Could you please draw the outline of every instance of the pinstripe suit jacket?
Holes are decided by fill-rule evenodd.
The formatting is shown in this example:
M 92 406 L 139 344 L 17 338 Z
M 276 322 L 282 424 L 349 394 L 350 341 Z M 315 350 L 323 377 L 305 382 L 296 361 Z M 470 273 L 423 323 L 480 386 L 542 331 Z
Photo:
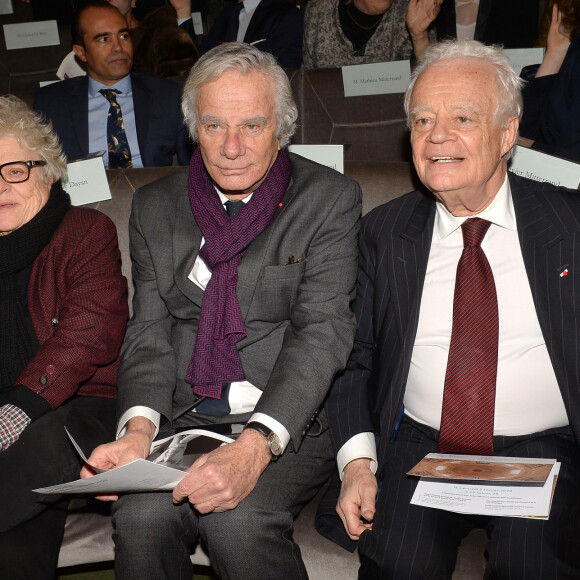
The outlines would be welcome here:
M 336 451 L 356 433 L 373 431 L 379 435 L 379 473 L 387 453 L 389 441 L 401 412 L 405 388 L 417 329 L 420 303 L 433 232 L 436 203 L 434 197 L 415 191 L 380 207 L 366 215 L 361 229 L 358 293 L 355 305 L 358 327 L 354 348 L 345 371 L 333 386 L 327 404 L 327 412 Z M 580 262 L 576 253 L 580 251 L 580 194 L 576 191 L 522 178 L 510 173 L 509 177 L 515 210 L 520 244 L 538 318 L 576 440 L 580 440 Z M 559 276 L 566 267 L 569 275 Z

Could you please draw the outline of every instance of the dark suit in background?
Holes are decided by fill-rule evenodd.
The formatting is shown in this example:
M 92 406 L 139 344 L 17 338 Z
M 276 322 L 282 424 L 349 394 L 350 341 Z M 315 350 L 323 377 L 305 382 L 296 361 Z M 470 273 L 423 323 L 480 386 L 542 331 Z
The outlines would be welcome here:
M 181 111 L 181 102 L 182 88 L 174 82 L 141 73 L 134 72 L 131 77 L 137 136 L 143 167 L 171 166 L 176 155 L 180 165 L 188 165 L 191 153 L 191 149 Z M 62 144 L 64 152 L 69 160 L 79 159 L 93 152 L 89 150 L 88 106 L 88 76 L 69 79 L 38 89 L 35 96 L 34 108 L 50 120 Z
M 546 3 L 542 0 L 480 0 L 474 39 L 487 44 L 501 44 L 506 48 L 529 48 L 534 46 L 538 31 L 541 14 L 540 3 L 542 11 Z M 435 22 L 438 40 L 456 38 L 456 21 L 455 0 L 444 0 L 440 12 Z
M 395 441 L 391 441 L 402 412 L 403 398 L 416 335 L 423 287 L 433 232 L 436 202 L 432 196 L 416 191 L 375 209 L 364 218 L 361 232 L 359 282 L 355 311 L 359 325 L 354 349 L 345 372 L 332 388 L 326 408 L 336 450 L 358 432 L 379 433 L 377 477 L 385 480 L 378 501 L 373 533 L 394 526 L 407 528 L 407 540 L 415 546 L 431 531 L 421 515 L 421 509 L 437 513 L 440 520 L 449 519 L 448 533 L 429 540 L 436 553 L 438 544 L 457 544 L 473 525 L 467 516 L 408 505 L 417 482 L 403 475 L 428 452 L 437 452 L 437 446 L 427 448 L 413 445 L 409 426 L 404 424 Z M 562 429 L 559 443 L 554 443 L 548 435 L 540 445 L 534 436 L 523 437 L 515 450 L 505 446 L 508 438 L 494 437 L 494 446 L 498 455 L 558 457 L 562 467 L 549 522 L 512 518 L 495 518 L 506 535 L 500 550 L 496 545 L 489 555 L 491 564 L 511 550 L 510 539 L 523 538 L 527 526 L 545 526 L 545 533 L 564 542 L 573 575 L 568 577 L 565 571 L 553 570 L 553 578 L 577 578 L 580 571 L 579 550 L 575 524 L 580 495 L 580 393 L 578 367 L 580 360 L 579 273 L 564 277 L 559 276 L 562 268 L 575 266 L 580 232 L 580 198 L 578 192 L 536 182 L 510 174 L 509 178 L 523 257 L 539 321 L 572 428 Z M 515 558 L 512 562 L 513 577 L 507 574 L 500 578 L 535 578 L 541 548 L 528 552 L 528 566 Z M 401 511 L 393 512 L 381 508 L 381 499 L 398 497 Z M 373 551 L 378 548 L 368 533 L 363 533 L 359 542 L 361 549 Z M 403 546 L 400 557 L 411 563 L 417 555 Z M 440 562 L 439 570 L 452 574 L 453 562 Z M 430 437 L 436 436 L 429 427 L 423 427 Z M 478 522 L 484 526 L 487 519 L 482 517 Z M 409 518 L 400 519 L 406 509 Z M 564 492 L 575 489 L 576 495 Z
M 301 67 L 302 62 L 303 17 L 302 12 L 287 0 L 262 0 L 254 12 L 244 37 L 243 42 L 254 45 L 258 49 L 273 54 L 283 68 Z M 201 41 L 201 54 L 222 43 L 236 41 L 239 24 L 238 15 L 238 4 L 234 2 L 226 5 L 219 14 L 207 36 Z

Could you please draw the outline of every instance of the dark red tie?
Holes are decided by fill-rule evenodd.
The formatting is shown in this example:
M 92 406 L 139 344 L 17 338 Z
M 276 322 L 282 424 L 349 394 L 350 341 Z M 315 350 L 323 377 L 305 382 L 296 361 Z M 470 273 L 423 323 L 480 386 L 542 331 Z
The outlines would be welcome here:
M 493 432 L 498 350 L 498 314 L 497 297 L 493 275 L 488 261 L 480 245 L 490 225 L 489 221 L 478 218 L 469 218 L 462 225 L 464 248 L 458 264 L 453 309 L 453 324 L 444 389 L 441 425 L 437 450 L 442 453 L 493 455 Z

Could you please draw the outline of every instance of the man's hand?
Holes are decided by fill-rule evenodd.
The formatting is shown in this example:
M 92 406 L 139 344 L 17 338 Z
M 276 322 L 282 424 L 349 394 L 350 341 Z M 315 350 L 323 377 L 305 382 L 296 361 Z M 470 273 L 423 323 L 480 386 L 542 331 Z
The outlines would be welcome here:
M 88 460 L 89 464 L 102 469 L 110 469 L 122 466 L 136 459 L 144 459 L 149 456 L 151 444 L 155 431 L 154 423 L 143 417 L 133 417 L 127 424 L 126 433 L 116 441 L 99 446 L 94 450 Z M 85 464 L 80 473 L 81 479 L 96 475 L 89 465 Z M 105 501 L 114 501 L 119 498 L 116 494 L 106 496 L 97 496 L 97 499 Z
M 558 73 L 571 42 L 569 37 L 569 33 L 564 27 L 562 21 L 562 15 L 556 2 L 552 11 L 552 19 L 547 39 L 547 49 L 543 60 L 536 74 L 536 77 L 546 76 Z
M 187 499 L 200 513 L 221 512 L 233 509 L 254 489 L 262 473 L 271 460 L 271 455 L 265 437 L 255 430 L 247 429 L 233 442 L 219 448 L 200 458 L 192 465 L 187 474 L 173 491 L 174 503 L 179 503 Z
M 434 21 L 439 13 L 443 0 L 410 0 L 408 6 L 406 14 L 406 23 L 413 46 L 415 56 L 419 58 L 430 44 L 428 33 L 428 28 Z
M 176 11 L 178 20 L 179 19 L 191 18 L 191 0 L 170 0 L 171 5 L 173 6 Z
M 344 471 L 341 491 L 336 510 L 343 522 L 345 529 L 352 540 L 358 540 L 363 531 L 372 529 L 372 522 L 375 512 L 375 500 L 378 488 L 376 478 L 370 468 L 370 460 L 362 457 L 347 464 Z
M 24 430 L 31 422 L 27 414 L 19 408 L 11 404 L 6 404 L 0 407 L 0 452 L 4 451 L 17 441 L 19 437 Z

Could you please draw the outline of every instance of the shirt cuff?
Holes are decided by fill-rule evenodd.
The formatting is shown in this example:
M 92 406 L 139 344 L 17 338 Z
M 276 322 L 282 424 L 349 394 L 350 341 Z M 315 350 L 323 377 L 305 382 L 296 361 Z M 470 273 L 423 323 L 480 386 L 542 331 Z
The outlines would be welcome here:
M 339 474 L 342 482 L 344 469 L 348 463 L 357 459 L 364 458 L 368 458 L 371 462 L 370 468 L 374 475 L 378 468 L 375 438 L 373 432 L 363 432 L 352 437 L 342 446 L 337 455 L 337 461 Z
M 281 442 L 282 446 L 282 453 L 290 441 L 290 435 L 286 428 L 280 423 L 271 417 L 265 414 L 261 413 L 254 413 L 250 418 L 249 422 L 255 421 L 263 424 L 274 432 L 279 438 Z
M 152 409 L 144 406 L 135 406 L 128 409 L 121 417 L 118 422 L 116 439 L 122 438 L 126 431 L 126 425 L 129 420 L 134 417 L 140 416 L 150 420 L 155 426 L 155 431 L 153 439 L 158 435 L 161 415 Z
M 177 21 L 177 25 L 180 26 L 185 22 L 192 19 L 191 15 L 190 17 L 184 18 L 178 18 Z

